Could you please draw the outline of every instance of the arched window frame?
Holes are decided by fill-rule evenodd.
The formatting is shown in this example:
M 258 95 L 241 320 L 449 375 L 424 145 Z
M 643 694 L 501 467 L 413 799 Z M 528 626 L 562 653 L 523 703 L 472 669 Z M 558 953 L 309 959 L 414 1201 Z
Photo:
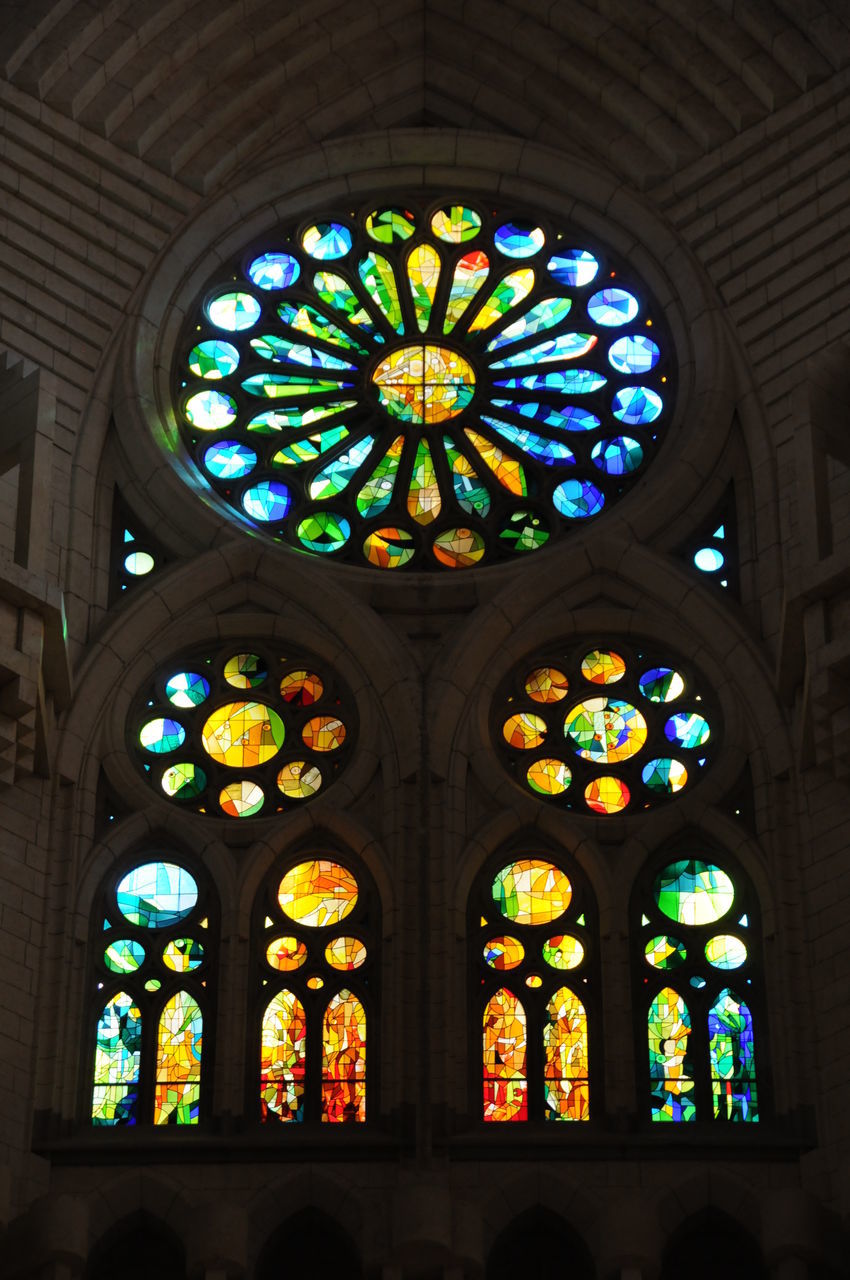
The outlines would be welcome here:
M 727 988 L 747 1004 L 752 1020 L 758 1120 L 744 1122 L 762 1132 L 771 1115 L 770 1059 L 764 984 L 764 968 L 760 902 L 751 881 L 738 860 L 716 841 L 695 829 L 676 837 L 651 856 L 636 880 L 630 903 L 634 1018 L 637 1048 L 638 1112 L 642 1124 L 651 1130 L 662 1128 L 665 1134 L 676 1128 L 693 1133 L 695 1125 L 707 1128 L 727 1123 L 725 1115 L 714 1116 L 708 1013 Z M 654 997 L 667 986 L 675 990 L 688 1008 L 691 1026 L 687 1049 L 694 1082 L 693 1099 L 696 1114 L 692 1121 L 665 1122 L 652 1119 L 652 1082 L 649 1065 L 648 1014 Z M 731 878 L 736 893 L 731 908 L 718 921 L 701 925 L 678 925 L 661 911 L 655 902 L 653 888 L 657 875 L 672 862 L 695 859 L 715 864 Z M 705 960 L 705 945 L 711 937 L 727 933 L 741 936 L 747 946 L 747 959 L 737 970 L 716 969 Z M 671 971 L 652 968 L 645 959 L 645 946 L 652 937 L 662 934 L 671 935 L 686 944 L 686 960 Z M 691 985 L 691 978 L 703 978 L 706 984 L 701 988 Z M 743 916 L 748 920 L 745 927 L 738 923 Z
M 154 1124 L 160 1020 L 169 1001 L 180 991 L 185 991 L 196 1001 L 203 1020 L 198 1120 L 178 1127 L 191 1131 L 210 1119 L 215 1046 L 214 1028 L 217 1000 L 220 923 L 219 900 L 207 872 L 198 859 L 170 837 L 152 838 L 118 860 L 101 884 L 92 906 L 87 986 L 89 993 L 85 1032 L 80 1113 L 86 1125 L 100 1129 L 169 1127 Z M 138 1114 L 134 1125 L 96 1125 L 92 1116 L 97 1028 L 109 999 L 123 991 L 130 995 L 141 1014 Z M 130 871 L 150 861 L 171 862 L 190 873 L 198 888 L 197 904 L 185 918 L 160 929 L 131 924 L 118 910 L 116 893 L 119 884 Z M 204 946 L 203 961 L 196 970 L 185 973 L 172 971 L 161 960 L 166 944 L 191 932 L 197 936 Z M 145 961 L 132 973 L 114 973 L 104 964 L 103 954 L 112 941 L 124 938 L 138 940 L 145 948 Z M 145 983 L 157 979 L 161 985 L 156 991 L 145 990 Z
M 531 831 L 525 837 L 519 836 L 488 859 L 474 881 L 468 900 L 467 923 L 469 979 L 469 1085 L 470 1115 L 479 1131 L 504 1133 L 509 1129 L 527 1131 L 529 1126 L 552 1128 L 545 1107 L 545 1067 L 544 1030 L 547 1024 L 547 1004 L 561 987 L 571 988 L 581 1001 L 587 1019 L 587 1043 L 589 1119 L 564 1123 L 564 1130 L 584 1129 L 603 1115 L 604 1101 L 597 902 L 586 876 L 570 855 Z M 504 987 L 520 999 L 526 1015 L 527 1120 L 486 1121 L 483 1116 L 483 1015 L 492 996 Z M 513 862 L 531 856 L 550 862 L 565 873 L 574 892 L 567 910 L 549 924 L 517 926 L 499 912 L 491 894 L 496 873 Z M 573 971 L 556 970 L 542 961 L 542 943 L 563 931 L 578 937 L 584 948 L 582 963 Z M 511 970 L 494 970 L 487 965 L 482 951 L 486 940 L 501 935 L 518 936 L 526 951 L 523 961 Z M 534 973 L 544 978 L 540 988 L 529 988 L 524 980 Z
M 246 1115 L 279 1131 L 332 1130 L 341 1125 L 322 1120 L 324 1018 L 330 1002 L 341 990 L 349 990 L 362 1004 L 366 1022 L 365 1121 L 355 1125 L 359 1128 L 374 1124 L 377 1115 L 379 1084 L 377 1035 L 379 1014 L 380 932 L 380 901 L 374 881 L 361 860 L 337 842 L 319 834 L 307 843 L 300 843 L 275 863 L 264 880 L 256 899 L 252 917 L 251 969 L 255 991 L 251 1012 L 247 1050 Z M 270 1002 L 283 990 L 294 994 L 302 1006 L 306 1019 L 303 1119 L 277 1121 L 274 1115 L 263 1116 L 260 1098 L 261 1054 L 263 1019 Z M 317 927 L 303 926 L 285 915 L 277 899 L 280 882 L 293 867 L 315 858 L 337 862 L 352 874 L 359 888 L 356 907 L 338 923 Z M 360 938 L 366 947 L 366 960 L 360 967 L 349 971 L 334 970 L 324 957 L 325 948 L 333 938 L 349 934 Z M 308 956 L 300 968 L 281 973 L 267 963 L 266 952 L 271 941 L 281 935 L 293 936 L 306 944 Z M 321 976 L 324 985 L 319 989 L 310 989 L 308 979 Z

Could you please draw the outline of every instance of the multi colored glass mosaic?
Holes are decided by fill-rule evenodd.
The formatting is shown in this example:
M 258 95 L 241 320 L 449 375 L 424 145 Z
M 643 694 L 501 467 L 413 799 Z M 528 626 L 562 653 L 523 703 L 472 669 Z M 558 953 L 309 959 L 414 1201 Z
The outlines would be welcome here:
M 187 326 L 174 367 L 174 404 L 183 444 L 201 486 L 214 492 L 243 523 L 300 551 L 382 569 L 459 569 L 523 557 L 596 519 L 630 488 L 654 456 L 673 410 L 675 376 L 672 343 L 659 308 L 634 272 L 607 250 L 545 217 L 470 203 L 427 205 L 407 198 L 398 205 L 372 204 L 302 225 L 287 225 L 213 276 Z
M 259 965 L 263 1010 L 260 1031 L 260 1112 L 263 1122 L 363 1123 L 367 1118 L 366 1027 L 376 949 L 369 899 L 352 871 L 332 854 L 305 854 L 270 886 L 264 908 Z
M 647 1005 L 650 1113 L 653 1122 L 691 1122 L 701 1120 L 752 1122 L 759 1120 L 752 1007 L 759 994 L 759 973 L 756 965 L 758 912 L 744 881 L 705 853 L 688 853 L 659 868 L 640 902 L 638 981 L 640 1003 Z
M 157 852 L 138 862 L 108 888 L 98 930 L 93 937 L 95 982 L 99 1015 L 96 1027 L 91 1112 L 91 1123 L 101 1126 L 197 1124 L 200 1118 L 204 1006 L 209 1002 L 205 989 L 211 964 L 208 956 L 209 908 L 196 878 L 174 858 Z
M 574 642 L 523 661 L 502 685 L 494 702 L 491 725 L 499 754 L 516 780 L 531 793 L 563 808 L 604 817 L 647 810 L 693 786 L 710 763 L 719 739 L 720 715 L 701 678 L 688 663 L 650 646 L 606 642 Z
M 297 808 L 331 785 L 350 754 L 357 726 L 352 700 L 331 669 L 287 648 L 283 652 L 249 644 L 218 650 L 201 650 L 184 655 L 161 670 L 132 711 L 129 730 L 132 757 L 153 791 L 183 808 L 205 814 L 238 819 L 272 815 Z
M 588 906 L 583 888 L 576 886 L 562 867 L 548 856 L 524 853 L 499 865 L 470 902 L 470 932 L 473 968 L 481 982 L 482 1023 L 478 1025 L 483 1065 L 483 1120 L 488 1123 L 533 1121 L 584 1120 L 590 1119 L 587 998 L 592 972 L 592 948 L 587 922 Z

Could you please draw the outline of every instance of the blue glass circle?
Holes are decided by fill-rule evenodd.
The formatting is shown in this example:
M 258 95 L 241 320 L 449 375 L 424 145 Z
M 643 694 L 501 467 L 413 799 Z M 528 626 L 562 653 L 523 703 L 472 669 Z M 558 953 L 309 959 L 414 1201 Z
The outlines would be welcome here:
M 210 685 L 206 678 L 196 672 L 182 671 L 174 674 L 167 681 L 165 687 L 166 695 L 173 704 L 180 707 L 189 708 L 200 705 L 208 697 L 210 690 Z
M 545 235 L 542 229 L 531 222 L 517 220 L 504 224 L 495 231 L 494 242 L 497 249 L 506 256 L 513 258 L 525 258 L 535 255 L 545 244 Z
M 119 882 L 116 892 L 118 910 L 131 923 L 148 928 L 166 928 L 178 923 L 193 911 L 198 901 L 198 885 L 189 872 L 175 864 L 158 861 L 143 864 L 134 868 Z
M 672 716 L 665 725 L 664 729 L 665 735 L 669 741 L 677 744 L 686 749 L 693 749 L 703 745 L 710 739 L 710 727 L 707 721 L 699 714 L 682 712 Z
M 296 258 L 286 252 L 267 252 L 254 259 L 249 266 L 247 274 L 256 286 L 264 290 L 276 290 L 286 288 L 296 281 L 300 273 L 300 267 Z
M 346 225 L 336 222 L 320 222 L 307 228 L 302 235 L 301 242 L 303 249 L 314 258 L 320 260 L 337 260 L 347 255 L 352 245 L 352 234 Z
M 643 460 L 643 449 L 639 442 L 630 437 L 621 436 L 608 440 L 600 440 L 594 446 L 590 457 L 595 465 L 607 474 L 620 476 L 632 473 L 639 468 Z
M 552 497 L 556 509 L 567 518 L 586 518 L 597 514 L 602 509 L 605 499 L 603 493 L 589 481 L 572 479 L 564 482 L 554 490 Z
M 660 396 L 650 388 L 639 386 L 624 387 L 616 393 L 612 401 L 612 412 L 617 419 L 631 425 L 648 424 L 657 419 L 663 410 L 663 402 Z
M 571 249 L 554 256 L 548 261 L 547 268 L 557 282 L 570 287 L 581 287 L 590 283 L 595 277 L 599 268 L 599 262 L 587 250 Z
M 280 482 L 272 480 L 264 480 L 246 490 L 242 496 L 242 505 L 247 514 L 257 520 L 264 522 L 279 521 L 285 517 L 291 506 L 291 495 L 289 489 Z
M 660 350 L 656 343 L 645 335 L 639 334 L 620 337 L 613 342 L 608 353 L 609 362 L 619 373 L 644 375 L 654 368 L 660 357 Z
M 616 327 L 631 322 L 637 315 L 639 308 L 638 300 L 627 291 L 614 287 L 607 287 L 592 295 L 587 304 L 588 314 L 593 321 L 606 327 Z
M 724 556 L 718 549 L 711 547 L 705 547 L 698 550 L 693 557 L 696 567 L 701 571 L 705 573 L 712 573 L 717 571 L 724 565 Z
M 242 291 L 229 291 L 219 295 L 208 303 L 206 310 L 210 322 L 218 328 L 233 332 L 238 332 L 253 327 L 261 315 L 260 303 L 251 295 Z
M 208 471 L 217 478 L 228 479 L 240 478 L 248 474 L 257 463 L 257 454 L 246 445 L 236 441 L 226 440 L 209 446 L 204 454 L 204 464 Z

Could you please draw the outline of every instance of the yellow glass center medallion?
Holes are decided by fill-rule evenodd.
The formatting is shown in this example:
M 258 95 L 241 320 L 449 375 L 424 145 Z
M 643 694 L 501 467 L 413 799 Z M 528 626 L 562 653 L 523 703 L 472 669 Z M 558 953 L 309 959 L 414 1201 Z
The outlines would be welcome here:
M 372 376 L 381 405 L 389 414 L 406 422 L 423 425 L 442 423 L 459 415 L 472 400 L 475 389 L 475 375 L 467 360 L 451 348 L 427 344 L 417 344 L 402 347 L 388 354 L 377 366 Z

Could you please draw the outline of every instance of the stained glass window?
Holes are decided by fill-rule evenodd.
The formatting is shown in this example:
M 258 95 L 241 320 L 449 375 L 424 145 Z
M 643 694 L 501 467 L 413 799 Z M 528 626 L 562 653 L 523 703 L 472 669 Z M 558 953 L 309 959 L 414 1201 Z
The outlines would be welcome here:
M 161 669 L 132 709 L 128 730 L 134 762 L 156 794 L 185 809 L 214 816 L 238 819 L 272 815 L 301 807 L 315 795 L 328 788 L 348 759 L 356 734 L 357 721 L 352 699 L 328 665 L 289 648 L 283 651 L 252 643 L 186 653 Z
M 260 1116 L 265 1123 L 362 1123 L 367 1119 L 368 1082 L 366 1049 L 368 1029 L 375 1011 L 378 938 L 376 896 L 364 871 L 353 872 L 348 860 L 331 853 L 311 851 L 291 862 L 285 871 L 278 870 L 268 882 L 257 910 L 258 966 L 260 986 Z
M 646 810 L 694 786 L 712 760 L 720 735 L 720 713 L 692 665 L 654 644 L 637 647 L 617 639 L 575 641 L 529 657 L 513 670 L 494 698 L 491 727 L 500 757 L 519 784 L 536 796 L 563 808 L 603 817 Z
M 652 459 L 672 412 L 675 380 L 672 343 L 659 308 L 635 273 L 606 248 L 550 218 L 458 198 L 458 204 L 376 203 L 281 228 L 215 274 L 187 323 L 174 362 L 173 395 L 183 446 L 200 484 L 215 491 L 244 523 L 303 552 L 383 569 L 456 569 L 517 558 L 550 544 L 603 513 L 630 487 Z
M 195 1125 L 201 1119 L 203 1031 L 211 1000 L 210 981 L 214 972 L 214 930 L 210 924 L 214 906 L 203 877 L 186 866 L 182 857 L 151 851 L 111 878 L 103 895 L 92 940 L 96 1016 L 90 1118 L 95 1125 Z
M 636 894 L 635 929 L 639 952 L 636 962 L 638 1007 L 643 1013 L 641 1058 L 648 1053 L 650 1115 L 653 1121 L 668 1122 L 721 1121 L 754 1122 L 759 1119 L 760 1101 L 756 1075 L 754 1012 L 760 999 L 758 908 L 743 873 L 732 870 L 728 857 L 690 846 L 653 865 Z
M 560 857 L 525 851 L 490 864 L 471 897 L 469 927 L 478 1006 L 481 1012 L 475 1028 L 476 1055 L 483 1063 L 483 1110 L 479 1112 L 486 1123 L 535 1121 L 586 1120 L 590 1118 L 589 1013 L 594 967 L 592 902 L 580 876 L 565 870 Z M 482 1105 L 480 1093 L 476 1098 L 476 1112 Z

